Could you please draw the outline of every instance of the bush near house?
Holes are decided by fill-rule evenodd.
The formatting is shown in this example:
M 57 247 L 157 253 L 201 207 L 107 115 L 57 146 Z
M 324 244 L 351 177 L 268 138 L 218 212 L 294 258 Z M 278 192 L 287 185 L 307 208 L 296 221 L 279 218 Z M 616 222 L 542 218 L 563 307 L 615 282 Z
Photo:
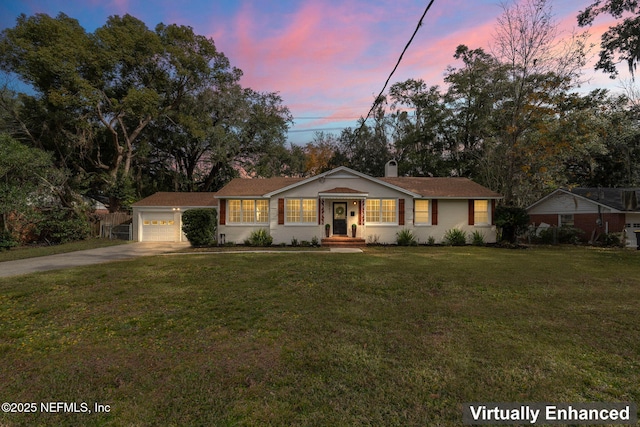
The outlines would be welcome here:
M 465 231 L 458 229 L 454 228 L 449 230 L 445 233 L 444 240 L 444 245 L 455 246 L 462 246 L 466 244 L 467 235 Z
M 272 245 L 274 239 L 270 235 L 267 229 L 260 229 L 252 232 L 250 236 L 244 243 L 248 246 L 267 247 Z
M 213 209 L 191 209 L 183 213 L 182 218 L 183 224 L 182 229 L 192 246 L 206 246 L 215 244 L 217 232 L 217 211 Z
M 396 234 L 397 238 L 396 241 L 399 246 L 416 246 L 418 243 L 414 235 L 411 230 L 407 229 L 403 229 Z
M 513 206 L 509 206 L 501 205 L 496 208 L 495 215 L 495 224 L 501 231 L 501 241 L 506 241 L 510 243 L 516 243 L 517 237 L 528 228 L 529 221 L 529 216 L 527 212 L 524 208 Z
M 84 213 L 60 207 L 55 207 L 50 209 L 39 211 L 34 213 L 35 219 L 35 227 L 38 237 L 37 241 L 46 242 L 52 244 L 60 244 L 84 240 L 88 238 L 91 233 L 91 229 L 87 215 Z
M 475 246 L 484 246 L 485 244 L 484 234 L 477 230 L 472 233 L 471 238 L 471 244 Z

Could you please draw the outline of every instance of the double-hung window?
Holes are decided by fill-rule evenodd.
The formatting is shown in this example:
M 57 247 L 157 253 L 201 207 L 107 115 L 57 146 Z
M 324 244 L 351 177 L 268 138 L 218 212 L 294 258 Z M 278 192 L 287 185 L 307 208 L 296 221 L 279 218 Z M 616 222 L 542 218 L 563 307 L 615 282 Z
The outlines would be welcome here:
M 228 224 L 264 224 L 268 223 L 269 205 L 269 200 L 253 199 L 249 199 L 235 200 L 228 200 Z
M 366 222 L 372 224 L 397 224 L 397 199 L 366 199 Z
M 490 225 L 489 214 L 489 200 L 474 200 L 474 225 Z
M 574 225 L 574 215 L 572 214 L 560 214 L 560 226 L 568 226 L 573 227 Z
M 414 224 L 425 225 L 431 224 L 430 213 L 430 200 L 414 200 Z
M 285 214 L 286 224 L 317 224 L 317 199 L 292 198 L 294 199 L 286 199 L 285 210 Z

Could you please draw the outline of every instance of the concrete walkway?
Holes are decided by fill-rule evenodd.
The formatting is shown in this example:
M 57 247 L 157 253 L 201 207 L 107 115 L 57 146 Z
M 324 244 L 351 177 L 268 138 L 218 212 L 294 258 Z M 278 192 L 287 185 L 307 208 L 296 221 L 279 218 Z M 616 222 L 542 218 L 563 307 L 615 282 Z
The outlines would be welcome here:
M 157 243 L 147 242 L 138 242 L 126 244 L 39 257 L 25 259 L 21 260 L 0 262 L 0 277 L 8 277 L 31 273 L 69 268 L 103 263 L 145 256 L 162 255 L 191 255 L 237 253 L 262 253 L 266 252 L 275 253 L 298 253 L 303 251 L 262 251 L 197 252 L 187 252 L 183 253 L 175 252 L 189 247 L 190 243 L 171 243 L 161 242 Z M 329 252 L 356 253 L 361 253 L 361 249 L 351 248 L 331 248 Z M 330 253 L 314 251 L 313 253 Z
M 31 258 L 20 260 L 0 262 L 0 277 L 8 277 L 37 272 L 53 270 L 97 264 L 145 256 L 158 255 L 189 247 L 189 243 L 163 243 L 138 242 L 93 249 L 46 256 Z

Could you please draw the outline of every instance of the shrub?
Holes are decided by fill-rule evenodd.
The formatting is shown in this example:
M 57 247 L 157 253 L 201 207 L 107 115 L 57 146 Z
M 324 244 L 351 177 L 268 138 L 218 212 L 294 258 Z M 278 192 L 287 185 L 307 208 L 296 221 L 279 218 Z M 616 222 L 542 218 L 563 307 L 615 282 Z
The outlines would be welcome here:
M 477 230 L 472 233 L 471 240 L 471 244 L 475 246 L 484 246 L 485 243 L 484 238 L 484 234 L 478 230 Z
M 319 239 L 315 236 L 314 236 L 311 241 L 311 245 L 314 247 L 319 247 L 320 245 Z
M 291 240 L 291 246 L 295 247 L 299 246 L 299 242 L 298 241 L 294 236 Z
M 367 238 L 367 245 L 380 245 L 380 240 L 379 242 L 380 236 L 378 235 L 369 235 Z
M 445 233 L 444 240 L 444 244 L 452 246 L 462 246 L 466 244 L 466 237 L 467 239 L 466 233 L 462 230 L 455 228 L 449 230 Z
M 88 218 L 84 215 L 73 210 L 57 207 L 45 212 L 40 213 L 42 219 L 36 223 L 36 231 L 38 235 L 38 240 L 53 244 L 60 244 L 75 241 L 83 240 L 89 237 L 91 231 Z
M 562 244 L 579 244 L 584 234 L 583 230 L 568 226 L 562 226 L 557 229 L 558 231 L 558 242 Z
M 184 212 L 182 216 L 182 220 L 183 224 L 182 229 L 192 246 L 206 246 L 215 244 L 217 232 L 217 211 L 213 209 L 192 209 Z
M 396 241 L 399 246 L 417 246 L 417 241 L 414 235 L 411 230 L 405 228 L 400 231 L 396 234 L 397 238 Z
M 10 248 L 18 245 L 18 243 L 13 237 L 11 233 L 7 231 L 0 231 L 0 251 L 7 250 L 11 249 Z
M 584 233 L 583 231 L 574 227 L 566 226 L 556 227 L 552 226 L 547 228 L 543 229 L 538 232 L 538 236 L 534 240 L 535 243 L 548 244 L 579 244 Z
M 607 247 L 623 247 L 624 245 L 623 243 L 624 239 L 620 237 L 620 235 L 616 233 L 607 233 L 609 234 L 604 234 L 602 238 L 603 242 L 603 245 Z
M 244 243 L 249 246 L 266 247 L 271 246 L 273 242 L 273 238 L 270 235 L 267 229 L 261 229 L 255 230 L 250 234 L 250 236 Z
M 427 240 L 427 245 L 431 246 L 435 245 L 436 242 L 434 237 L 433 236 L 429 236 Z
M 501 240 L 511 243 L 515 243 L 518 235 L 525 231 L 530 221 L 529 216 L 525 209 L 520 207 L 500 205 L 495 209 L 495 223 L 497 227 L 501 229 Z

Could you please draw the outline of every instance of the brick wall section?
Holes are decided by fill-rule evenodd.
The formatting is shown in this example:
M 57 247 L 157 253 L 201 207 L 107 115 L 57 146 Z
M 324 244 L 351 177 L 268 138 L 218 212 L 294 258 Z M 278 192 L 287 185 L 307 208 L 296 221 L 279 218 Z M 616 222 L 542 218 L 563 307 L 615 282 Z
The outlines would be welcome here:
M 601 214 L 593 213 L 591 214 L 574 214 L 574 226 L 584 231 L 584 239 L 589 240 L 594 230 L 596 230 L 596 234 L 603 234 L 606 230 L 605 224 L 608 222 L 608 229 L 609 233 L 622 232 L 625 226 L 625 215 L 621 213 L 609 213 Z M 558 214 L 537 214 L 535 215 L 530 215 L 530 223 L 537 226 L 543 222 L 547 224 L 557 226 L 558 224 Z M 602 218 L 602 226 L 599 228 L 595 221 L 600 217 Z
M 606 229 L 604 224 L 608 223 L 608 231 L 611 233 L 623 231 L 625 224 L 624 214 L 601 214 L 602 222 L 602 227 L 597 226 L 596 222 L 600 215 L 596 213 L 593 214 L 580 214 L 574 215 L 574 224 L 576 228 L 583 229 L 590 236 L 593 229 L 598 229 L 599 232 L 604 233 Z

